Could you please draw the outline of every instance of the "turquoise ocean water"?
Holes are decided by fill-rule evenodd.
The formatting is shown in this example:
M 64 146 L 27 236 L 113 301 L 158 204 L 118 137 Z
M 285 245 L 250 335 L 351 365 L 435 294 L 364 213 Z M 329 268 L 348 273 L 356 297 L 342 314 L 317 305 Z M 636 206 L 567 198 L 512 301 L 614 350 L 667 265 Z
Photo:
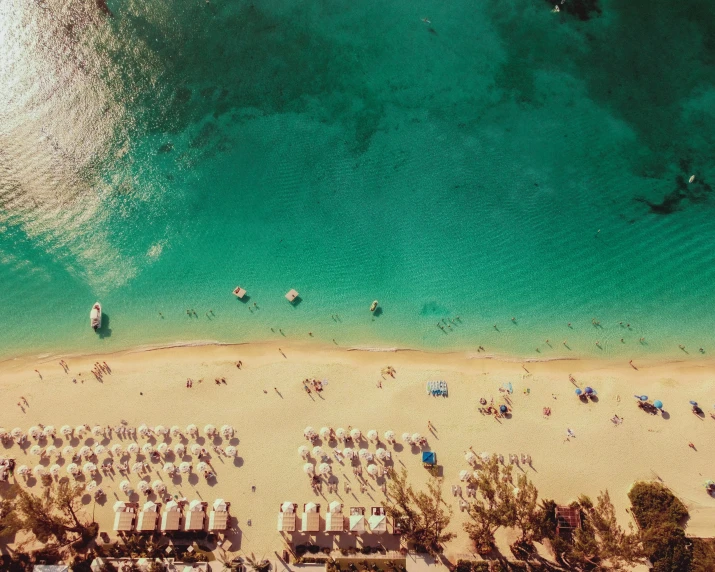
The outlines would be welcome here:
M 715 4 L 710 0 L 676 2 L 567 0 L 558 14 L 542 0 L 373 1 L 121 0 L 11 0 L 0 3 L 0 356 L 83 351 L 111 351 L 139 345 L 206 340 L 237 342 L 271 339 L 335 341 L 342 346 L 412 347 L 440 350 L 485 347 L 486 351 L 521 356 L 637 356 L 656 354 L 697 357 L 699 347 L 715 353 L 715 221 L 715 167 Z M 99 336 L 89 329 L 88 312 L 96 299 L 104 305 L 105 327 Z M 282 296 L 294 287 L 303 301 L 293 308 Z M 251 299 L 241 304 L 230 293 L 240 283 Z M 371 300 L 380 300 L 381 315 L 369 314 Z

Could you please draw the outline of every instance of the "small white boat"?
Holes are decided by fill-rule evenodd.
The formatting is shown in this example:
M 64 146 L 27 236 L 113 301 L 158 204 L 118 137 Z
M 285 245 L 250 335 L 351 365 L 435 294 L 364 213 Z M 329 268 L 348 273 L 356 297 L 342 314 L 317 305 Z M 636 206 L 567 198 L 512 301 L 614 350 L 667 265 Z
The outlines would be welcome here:
M 695 180 L 695 175 L 692 175 L 689 179 L 688 183 L 693 183 Z
M 90 323 L 92 328 L 96 331 L 101 327 L 102 311 L 100 303 L 96 302 L 92 308 L 90 315 Z
M 373 312 L 375 311 L 378 306 L 378 300 L 374 300 L 371 305 L 370 307 L 370 311 Z

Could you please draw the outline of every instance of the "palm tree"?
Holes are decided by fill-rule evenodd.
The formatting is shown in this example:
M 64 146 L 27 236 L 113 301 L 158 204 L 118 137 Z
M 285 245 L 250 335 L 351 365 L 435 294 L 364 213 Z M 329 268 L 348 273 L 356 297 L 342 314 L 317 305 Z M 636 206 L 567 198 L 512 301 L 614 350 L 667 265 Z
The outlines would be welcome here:
M 270 570 L 271 566 L 270 562 L 267 559 L 263 558 L 259 560 L 255 557 L 254 553 L 251 553 L 250 556 L 245 556 L 245 562 L 248 567 L 255 572 L 267 572 Z

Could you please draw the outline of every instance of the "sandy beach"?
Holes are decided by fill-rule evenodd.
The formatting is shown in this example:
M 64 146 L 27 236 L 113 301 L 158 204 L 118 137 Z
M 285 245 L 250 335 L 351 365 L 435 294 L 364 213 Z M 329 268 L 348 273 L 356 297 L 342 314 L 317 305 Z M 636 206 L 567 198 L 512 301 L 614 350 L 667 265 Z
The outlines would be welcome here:
M 198 426 L 231 424 L 235 429 L 236 459 L 210 454 L 217 479 L 208 482 L 199 474 L 172 480 L 160 471 L 162 464 L 148 460 L 151 468 L 144 480 L 164 479 L 169 493 L 210 502 L 219 497 L 229 501 L 236 524 L 233 549 L 269 556 L 285 547 L 276 527 L 278 506 L 283 500 L 297 503 L 320 502 L 323 515 L 330 500 L 341 500 L 345 506 L 377 506 L 383 498 L 379 483 L 367 476 L 369 488 L 363 495 L 350 468 L 332 459 L 332 473 L 338 484 L 338 493 L 313 492 L 297 448 L 308 443 L 303 436 L 304 427 L 360 428 L 364 436 L 372 428 L 382 437 L 388 429 L 397 433 L 397 445 L 389 445 L 395 468 L 406 467 L 409 480 L 419 486 L 428 478 L 417 447 L 404 446 L 399 437 L 405 432 L 424 434 L 443 471 L 445 495 L 455 512 L 451 527 L 459 535 L 445 550 L 449 558 L 470 552 L 469 540 L 460 528 L 464 517 L 450 488 L 459 484 L 458 471 L 467 468 L 464 451 L 531 455 L 533 465 L 523 467 L 543 497 L 565 504 L 583 493 L 593 497 L 608 488 L 623 524 L 630 522 L 626 493 L 635 480 L 660 478 L 685 502 L 692 514 L 687 533 L 707 537 L 714 521 L 715 501 L 706 495 L 702 483 L 715 475 L 710 459 L 715 455 L 714 421 L 709 414 L 715 401 L 711 380 L 714 362 L 635 362 L 596 360 L 566 360 L 527 362 L 491 359 L 483 354 L 357 351 L 310 345 L 251 344 L 235 346 L 200 346 L 131 351 L 108 355 L 64 357 L 70 368 L 67 374 L 58 362 L 63 357 L 10 359 L 0 364 L 3 394 L 3 425 L 8 431 L 17 426 L 26 431 L 33 425 L 101 425 Z M 107 500 L 94 505 L 88 494 L 84 500 L 103 530 L 111 533 L 114 501 L 127 499 L 117 486 L 124 476 L 98 476 Z M 480 397 L 501 405 L 505 393 L 498 390 L 506 384 L 511 386 L 512 417 L 500 420 L 478 413 Z M 33 440 L 23 446 L 5 445 L 3 453 L 32 468 L 39 460 L 28 452 Z M 663 401 L 665 415 L 651 416 L 636 407 L 634 393 Z M 449 384 L 448 398 L 427 395 L 426 381 L 443 380 Z M 581 388 L 592 386 L 598 398 L 585 404 L 575 396 L 570 374 Z M 113 371 L 99 382 L 90 372 L 95 362 L 107 362 Z M 303 379 L 328 380 L 322 392 L 305 393 Z M 691 414 L 689 400 L 697 400 L 705 411 L 704 419 Z M 18 477 L 18 482 L 39 492 L 41 484 Z M 103 444 L 128 443 L 128 439 L 114 435 Z M 387 364 L 396 369 L 395 378 L 380 373 Z M 332 537 L 319 533 L 317 542 L 329 546 Z M 367 534 L 360 541 L 375 545 L 380 539 Z M 75 446 L 96 443 L 90 435 Z M 352 484 L 352 493 L 344 493 L 345 480 Z M 624 419 L 619 426 L 611 421 L 615 414 Z M 135 486 L 140 477 L 133 474 L 128 478 Z M 167 436 L 166 442 L 173 446 L 178 441 Z M 552 411 L 548 418 L 543 415 L 544 406 Z M 216 384 L 214 378 L 225 378 L 226 383 Z M 373 454 L 377 445 L 365 445 Z M 569 428 L 575 437 L 566 439 Z M 323 446 L 330 453 L 334 444 Z

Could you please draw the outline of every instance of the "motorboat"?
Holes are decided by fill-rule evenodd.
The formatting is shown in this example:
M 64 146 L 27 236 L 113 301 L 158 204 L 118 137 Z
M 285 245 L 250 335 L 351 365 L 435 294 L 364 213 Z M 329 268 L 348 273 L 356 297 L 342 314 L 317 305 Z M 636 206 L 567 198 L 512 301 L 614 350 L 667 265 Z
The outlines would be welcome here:
M 370 307 L 370 311 L 373 312 L 375 311 L 378 306 L 378 300 L 374 300 L 371 305 Z
M 90 315 L 90 324 L 92 328 L 96 331 L 101 327 L 102 314 L 102 310 L 100 302 L 96 302 L 92 308 Z

